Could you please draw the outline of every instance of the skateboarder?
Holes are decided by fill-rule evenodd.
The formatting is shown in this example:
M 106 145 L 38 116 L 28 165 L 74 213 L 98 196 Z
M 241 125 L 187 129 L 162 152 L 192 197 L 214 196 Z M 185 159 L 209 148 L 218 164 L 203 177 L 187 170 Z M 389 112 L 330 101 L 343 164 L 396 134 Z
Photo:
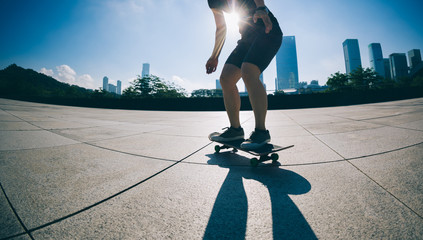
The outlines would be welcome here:
M 208 0 L 208 3 L 213 13 L 216 25 L 215 45 L 211 56 L 206 63 L 206 70 L 207 74 L 215 73 L 218 63 L 218 59 L 226 38 L 226 24 L 223 12 L 229 13 L 235 11 L 240 15 L 239 28 L 241 36 L 237 46 L 230 55 L 226 61 L 220 77 L 220 82 L 222 87 L 225 107 L 230 123 L 230 127 L 220 135 L 214 136 L 212 140 L 221 141 L 230 141 L 244 138 L 244 132 L 240 124 L 239 114 L 240 108 L 240 96 L 236 84 L 241 77 L 246 86 L 255 118 L 255 130 L 246 141 L 241 144 L 241 148 L 252 149 L 258 148 L 271 140 L 269 131 L 265 128 L 265 121 L 267 110 L 267 95 L 264 87 L 259 78 L 260 74 L 265 70 L 281 46 L 282 40 L 282 32 L 276 19 L 265 5 L 264 0 Z

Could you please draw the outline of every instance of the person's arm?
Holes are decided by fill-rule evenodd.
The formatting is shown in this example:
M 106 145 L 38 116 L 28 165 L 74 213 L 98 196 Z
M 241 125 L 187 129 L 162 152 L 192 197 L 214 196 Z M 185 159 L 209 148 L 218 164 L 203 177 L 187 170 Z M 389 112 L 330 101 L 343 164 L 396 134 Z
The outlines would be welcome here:
M 208 61 L 207 60 L 206 69 L 207 73 L 209 74 L 215 71 L 217 67 L 218 63 L 218 59 L 224 44 L 226 37 L 226 24 L 224 16 L 222 10 L 212 9 L 215 20 L 216 26 L 215 43 L 213 51 Z
M 254 15 L 253 20 L 254 18 L 254 23 L 256 23 L 258 19 L 262 19 L 265 25 L 265 32 L 268 33 L 272 30 L 273 26 L 267 11 L 265 10 L 257 10 Z M 256 4 L 257 8 L 261 8 L 266 7 L 264 1 L 265 0 L 254 0 L 255 4 Z

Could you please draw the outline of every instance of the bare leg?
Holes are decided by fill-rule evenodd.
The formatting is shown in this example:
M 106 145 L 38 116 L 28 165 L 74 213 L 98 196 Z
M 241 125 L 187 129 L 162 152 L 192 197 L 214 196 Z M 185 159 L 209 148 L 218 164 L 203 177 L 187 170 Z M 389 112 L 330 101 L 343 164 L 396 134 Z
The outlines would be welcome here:
M 267 99 L 267 95 L 264 87 L 259 78 L 261 73 L 259 68 L 255 65 L 250 63 L 243 63 L 241 73 L 242 71 L 242 77 L 246 85 L 250 101 L 254 112 L 255 120 L 255 125 L 256 129 L 262 130 L 266 130 L 265 123 L 268 105 Z
M 220 82 L 222 87 L 225 107 L 231 126 L 231 127 L 238 128 L 240 127 L 240 120 L 239 115 L 241 102 L 239 93 L 238 89 L 236 85 L 241 77 L 241 69 L 240 69 L 234 65 L 230 64 L 225 64 L 220 77 Z

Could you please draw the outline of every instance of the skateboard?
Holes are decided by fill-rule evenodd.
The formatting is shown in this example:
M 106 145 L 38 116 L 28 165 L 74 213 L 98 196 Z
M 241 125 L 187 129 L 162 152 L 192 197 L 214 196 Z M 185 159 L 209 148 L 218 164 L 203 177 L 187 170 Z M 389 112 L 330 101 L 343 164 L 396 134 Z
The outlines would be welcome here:
M 254 157 L 250 159 L 251 166 L 256 167 L 260 163 L 271 159 L 273 163 L 277 162 L 280 156 L 276 152 L 288 149 L 294 146 L 294 145 L 285 146 L 281 146 L 273 144 L 268 143 L 261 147 L 257 149 L 252 150 L 240 148 L 241 143 L 246 140 L 242 139 L 226 142 L 214 141 L 210 138 L 221 133 L 212 133 L 208 136 L 210 141 L 222 144 L 223 145 L 215 145 L 215 153 L 219 153 L 223 149 L 232 149 L 233 152 L 237 152 L 239 150 L 246 152 L 255 156 L 260 157 L 258 158 Z

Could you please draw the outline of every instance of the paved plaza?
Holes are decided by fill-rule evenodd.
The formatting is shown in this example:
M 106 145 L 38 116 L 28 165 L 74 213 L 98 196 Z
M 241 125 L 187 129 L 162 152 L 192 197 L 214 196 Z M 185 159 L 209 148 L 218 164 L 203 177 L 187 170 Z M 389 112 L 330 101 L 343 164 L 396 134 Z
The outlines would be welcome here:
M 0 99 L 0 239 L 419 239 L 423 239 L 423 98 L 400 101 L 341 107 L 268 111 L 267 126 L 271 132 L 273 144 L 295 146 L 280 153 L 279 163 L 265 162 L 254 168 L 250 166 L 248 154 L 227 152 L 214 154 L 214 144 L 208 140 L 207 135 L 228 125 L 226 112 L 178 112 L 118 110 L 70 107 Z M 241 118 L 245 132 L 249 134 L 254 129 L 254 117 L 252 111 L 242 111 Z

